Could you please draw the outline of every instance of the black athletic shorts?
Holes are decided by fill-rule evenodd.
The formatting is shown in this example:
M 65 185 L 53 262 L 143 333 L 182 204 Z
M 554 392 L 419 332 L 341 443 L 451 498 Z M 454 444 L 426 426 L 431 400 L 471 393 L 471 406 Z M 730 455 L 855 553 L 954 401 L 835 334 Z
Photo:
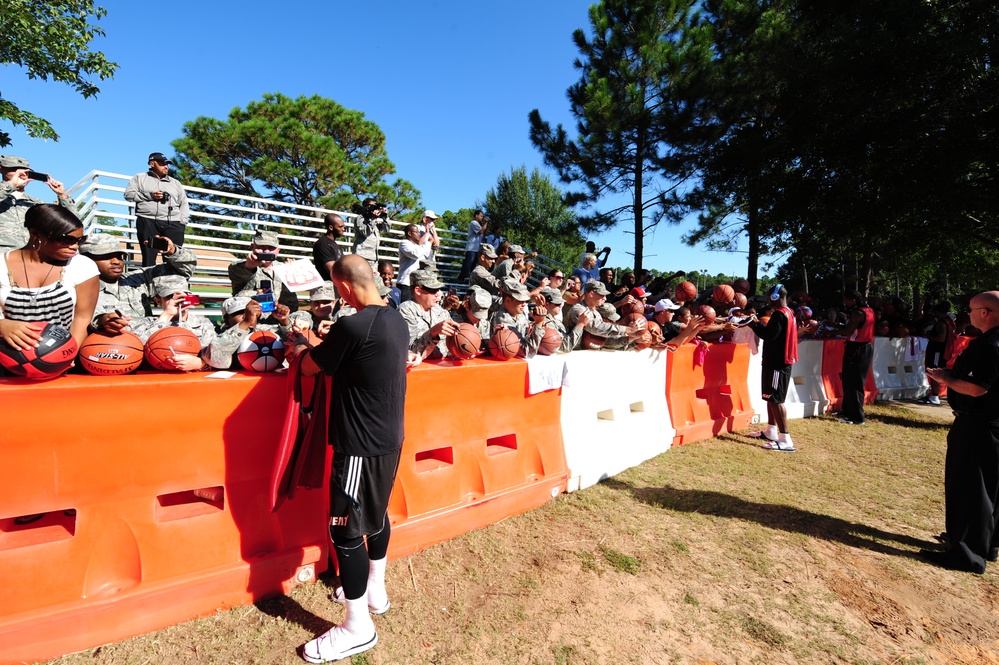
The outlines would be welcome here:
M 379 456 L 363 457 L 334 454 L 332 462 L 330 489 L 330 517 L 329 528 L 331 539 L 336 543 L 378 533 L 382 530 L 389 500 L 400 460 L 400 451 Z
M 784 404 L 791 377 L 791 365 L 785 365 L 775 368 L 771 368 L 764 366 L 761 373 L 761 390 L 764 401 L 777 404 Z

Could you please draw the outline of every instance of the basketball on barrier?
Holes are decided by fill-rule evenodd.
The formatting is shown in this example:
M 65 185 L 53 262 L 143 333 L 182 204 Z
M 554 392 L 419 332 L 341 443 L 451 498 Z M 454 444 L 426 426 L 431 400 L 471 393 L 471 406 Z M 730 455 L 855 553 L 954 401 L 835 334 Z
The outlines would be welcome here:
M 182 354 L 198 355 L 201 350 L 201 344 L 199 339 L 192 331 L 176 326 L 171 326 L 157 331 L 148 338 L 145 345 L 144 358 L 152 367 L 159 370 L 170 371 L 176 369 L 170 360 L 175 354 Z
M 538 354 L 547 356 L 551 355 L 560 349 L 562 342 L 562 335 L 554 328 L 546 328 L 538 349 Z
M 473 358 L 480 353 L 481 343 L 481 336 L 478 330 L 474 325 L 467 323 L 462 323 L 458 325 L 458 330 L 455 335 L 451 336 L 446 339 L 446 345 L 449 352 L 454 358 L 461 360 L 465 360 Z
M 702 305 L 699 309 L 699 313 L 705 319 L 705 323 L 709 325 L 714 323 L 717 317 L 715 309 L 709 305 Z
M 501 360 L 508 360 L 517 356 L 520 351 L 521 346 L 519 337 L 515 331 L 505 328 L 500 328 L 494 332 L 489 342 L 489 350 L 492 356 Z
M 78 359 L 84 370 L 91 374 L 98 375 L 123 375 L 135 371 L 142 363 L 144 350 L 144 346 L 140 339 L 133 333 L 125 331 L 116 335 L 96 332 L 88 336 L 80 347 Z
M 721 284 L 713 288 L 712 297 L 715 302 L 719 304 L 728 304 L 733 302 L 736 293 L 732 286 L 728 284 Z
M 657 344 L 663 342 L 663 334 L 660 325 L 654 320 L 649 320 L 647 323 L 649 332 L 652 338 L 652 343 Z
M 675 297 L 678 302 L 685 303 L 694 300 L 697 296 L 697 287 L 692 283 L 688 281 L 684 281 L 677 285 L 675 289 Z
M 244 369 L 257 372 L 267 372 L 276 370 L 283 365 L 285 354 L 285 347 L 280 338 L 273 332 L 265 330 L 259 330 L 250 334 L 240 345 L 236 353 L 237 360 Z
M 599 350 L 603 348 L 606 343 L 606 338 L 595 335 L 588 331 L 584 331 L 580 341 L 580 348 L 591 350 Z
M 31 322 L 30 327 L 41 334 L 37 347 L 31 347 L 21 350 L 15 349 L 0 339 L 0 365 L 15 375 L 36 380 L 55 378 L 70 368 L 77 354 L 78 346 L 68 330 L 58 325 L 44 322 Z

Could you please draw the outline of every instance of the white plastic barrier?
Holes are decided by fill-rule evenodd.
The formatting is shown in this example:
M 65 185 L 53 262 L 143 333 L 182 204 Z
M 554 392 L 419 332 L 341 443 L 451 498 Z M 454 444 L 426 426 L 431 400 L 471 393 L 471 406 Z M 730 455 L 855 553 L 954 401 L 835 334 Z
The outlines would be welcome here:
M 874 343 L 874 356 L 872 366 L 876 385 L 879 391 L 878 400 L 911 399 L 920 397 L 927 392 L 929 387 L 925 374 L 924 360 L 925 356 L 925 341 L 915 337 L 901 338 L 892 338 L 876 337 Z
M 665 384 L 667 351 L 574 351 L 565 357 L 568 370 L 562 392 L 561 423 L 566 460 L 569 471 L 568 491 L 586 488 L 667 451 L 676 433 L 672 425 L 666 398 Z
M 752 423 L 767 422 L 767 403 L 763 400 L 761 390 L 762 352 L 762 342 L 749 327 L 738 328 L 733 337 L 733 342 L 747 345 L 750 352 L 749 366 L 747 380 L 751 404 L 754 411 Z
M 824 384 L 821 376 L 824 344 L 819 340 L 802 340 L 798 346 L 798 360 L 792 367 L 792 373 L 785 406 L 788 418 L 802 418 L 822 415 L 830 402 L 825 394 Z

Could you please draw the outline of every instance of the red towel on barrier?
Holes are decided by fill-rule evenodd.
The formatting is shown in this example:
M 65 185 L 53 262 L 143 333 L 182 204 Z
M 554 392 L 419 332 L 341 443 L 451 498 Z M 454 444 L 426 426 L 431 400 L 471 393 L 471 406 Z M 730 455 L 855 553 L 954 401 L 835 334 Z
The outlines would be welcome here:
M 319 489 L 323 488 L 328 434 L 328 393 L 331 377 L 321 372 L 311 377 L 303 377 L 300 370 L 301 358 L 301 353 L 292 360 L 288 371 L 289 381 L 289 397 L 270 489 L 272 511 L 277 510 L 286 498 L 293 499 L 298 488 Z M 313 394 L 306 405 L 303 398 L 309 391 Z

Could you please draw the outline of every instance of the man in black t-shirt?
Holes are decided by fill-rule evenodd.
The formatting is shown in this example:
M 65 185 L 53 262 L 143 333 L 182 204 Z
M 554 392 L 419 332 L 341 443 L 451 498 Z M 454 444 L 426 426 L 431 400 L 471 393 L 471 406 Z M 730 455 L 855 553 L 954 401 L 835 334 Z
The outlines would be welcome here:
M 407 325 L 397 310 L 387 307 L 376 289 L 370 264 L 358 255 L 346 255 L 333 265 L 331 277 L 340 295 L 358 313 L 338 320 L 322 343 L 302 358 L 302 372 L 309 375 L 322 371 L 332 376 L 329 418 L 329 438 L 334 454 L 331 473 L 329 533 L 337 555 L 342 586 L 335 591 L 332 599 L 347 606 L 345 621 L 303 646 L 303 658 L 316 664 L 345 658 L 373 647 L 378 639 L 370 613 L 381 614 L 390 609 L 384 579 L 390 531 L 387 508 L 402 448 L 409 338 Z
M 343 250 L 335 241 L 345 235 L 345 222 L 340 216 L 334 213 L 329 213 L 324 216 L 327 233 L 320 237 L 313 246 L 313 253 L 314 265 L 324 280 L 331 281 L 330 271 L 335 261 L 343 256 Z
M 749 325 L 763 343 L 761 378 L 761 392 L 763 399 L 767 402 L 768 424 L 765 430 L 749 433 L 751 437 L 765 439 L 764 449 L 785 452 L 795 452 L 795 448 L 788 430 L 786 410 L 784 404 L 790 382 L 793 363 L 797 361 L 797 328 L 794 315 L 787 303 L 787 291 L 783 285 L 777 284 L 768 296 L 774 308 L 766 325 L 754 318 Z
M 949 548 L 946 552 L 921 550 L 920 554 L 932 563 L 947 568 L 983 574 L 988 561 L 996 561 L 999 555 L 996 533 L 997 506 L 999 502 L 999 290 L 977 294 L 970 301 L 971 324 L 982 331 L 955 360 L 953 369 L 927 368 L 926 375 L 948 388 L 948 401 L 956 416 L 948 435 L 945 465 L 945 521 Z

